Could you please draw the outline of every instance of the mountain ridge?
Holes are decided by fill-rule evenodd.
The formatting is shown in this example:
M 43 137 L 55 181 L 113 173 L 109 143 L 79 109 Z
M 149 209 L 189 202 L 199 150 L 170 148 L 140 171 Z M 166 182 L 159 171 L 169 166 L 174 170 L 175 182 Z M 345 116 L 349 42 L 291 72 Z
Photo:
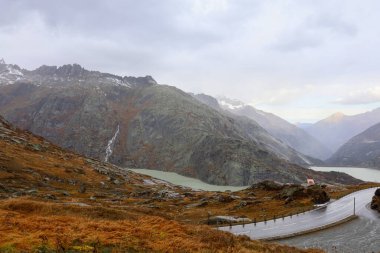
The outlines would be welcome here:
M 338 149 L 335 154 L 325 162 L 334 166 L 368 167 L 380 169 L 380 122 L 370 127 L 361 133 L 353 137 Z
M 225 97 L 219 97 L 218 101 L 223 109 L 227 110 L 235 114 L 248 117 L 256 122 L 269 132 L 272 135 L 297 151 L 310 157 L 314 157 L 323 160 L 329 157 L 332 153 L 329 149 L 305 131 L 274 114 L 259 110 L 251 106 L 237 100 L 232 100 Z
M 309 175 L 321 181 L 333 183 L 340 178 L 326 174 L 322 174 L 303 168 L 290 162 L 306 163 L 305 157 L 278 140 L 256 123 L 248 119 L 230 117 L 200 102 L 188 94 L 174 87 L 153 83 L 151 77 L 136 79 L 136 85 L 129 86 L 121 85 L 106 74 L 94 71 L 86 72 L 79 66 L 70 65 L 60 71 L 65 74 L 64 80 L 57 78 L 58 67 L 49 68 L 48 74 L 43 74 L 24 70 L 22 80 L 3 82 L 0 86 L 0 112 L 10 121 L 20 127 L 47 138 L 54 143 L 87 156 L 103 160 L 106 158 L 108 143 L 116 136 L 112 143 L 112 154 L 107 158 L 110 162 L 126 167 L 154 169 L 177 172 L 183 175 L 194 177 L 213 184 L 243 185 L 269 179 L 285 182 L 304 182 Z
M 370 111 L 350 116 L 342 113 L 336 113 L 311 125 L 307 125 L 304 129 L 306 132 L 318 140 L 323 144 L 329 147 L 334 153 L 345 143 L 351 138 L 367 129 L 368 128 L 380 122 L 380 108 L 377 108 Z

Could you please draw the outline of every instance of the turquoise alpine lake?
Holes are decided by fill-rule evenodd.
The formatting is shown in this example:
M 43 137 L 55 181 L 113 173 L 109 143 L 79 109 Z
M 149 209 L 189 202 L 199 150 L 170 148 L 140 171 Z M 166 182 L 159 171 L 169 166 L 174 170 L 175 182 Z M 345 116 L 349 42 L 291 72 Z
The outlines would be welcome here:
M 237 187 L 239 186 L 228 186 L 212 185 L 201 181 L 201 180 L 180 175 L 176 173 L 172 172 L 167 172 L 155 170 L 143 169 L 130 169 L 131 171 L 142 174 L 151 176 L 158 179 L 166 181 L 170 183 L 187 187 L 197 190 L 212 191 L 216 191 L 223 192 L 228 190 L 231 191 L 238 191 L 247 188 L 247 186 Z
M 376 169 L 367 168 L 351 167 L 310 167 L 310 169 L 312 169 L 316 171 L 321 171 L 328 172 L 330 171 L 343 172 L 347 174 L 352 175 L 351 176 L 364 181 L 375 182 L 380 182 L 380 170 Z

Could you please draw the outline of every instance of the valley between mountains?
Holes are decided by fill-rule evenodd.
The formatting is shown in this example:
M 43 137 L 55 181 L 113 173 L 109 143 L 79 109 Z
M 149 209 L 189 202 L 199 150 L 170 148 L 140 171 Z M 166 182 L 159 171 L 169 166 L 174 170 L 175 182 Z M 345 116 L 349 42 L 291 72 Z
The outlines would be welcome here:
M 0 252 L 322 252 L 317 249 L 302 250 L 293 247 L 252 240 L 245 236 L 237 236 L 214 229 L 217 225 L 259 221 L 301 213 L 329 200 L 339 198 L 357 190 L 375 187 L 380 184 L 363 182 L 344 173 L 315 171 L 307 168 L 314 164 L 324 164 L 323 160 L 333 151 L 324 150 L 324 144 L 303 130 L 275 116 L 248 107 L 238 112 L 225 101 L 202 94 L 189 94 L 171 86 L 158 84 L 152 77 L 125 77 L 83 69 L 80 65 L 44 66 L 31 71 L 23 69 L 16 65 L 0 63 L 0 122 Z M 130 171 L 128 168 L 143 168 L 174 172 L 217 185 L 247 186 L 246 190 L 219 192 L 198 191 Z M 309 187 L 303 185 L 307 178 L 312 178 L 319 184 Z M 317 158 L 312 156 L 314 150 Z

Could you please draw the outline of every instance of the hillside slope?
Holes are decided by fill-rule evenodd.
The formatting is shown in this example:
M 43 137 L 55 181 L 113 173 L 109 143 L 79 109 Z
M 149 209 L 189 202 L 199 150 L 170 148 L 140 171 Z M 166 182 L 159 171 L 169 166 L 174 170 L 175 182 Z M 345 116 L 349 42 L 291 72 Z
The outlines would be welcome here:
M 17 126 L 42 136 L 56 144 L 85 155 L 122 166 L 138 168 L 146 168 L 178 172 L 184 175 L 195 177 L 212 184 L 245 185 L 268 179 L 284 182 L 304 182 L 307 176 L 312 176 L 320 181 L 334 183 L 335 177 L 326 176 L 290 163 L 307 164 L 305 157 L 273 137 L 256 123 L 250 120 L 231 118 L 201 103 L 189 95 L 173 87 L 158 84 L 149 76 L 140 78 L 118 76 L 83 69 L 80 65 L 67 65 L 60 67 L 43 66 L 33 71 L 23 70 L 13 65 L 6 65 L 6 71 L 1 73 L 0 84 L 0 113 Z
M 60 148 L 40 137 L 13 127 L 0 117 L 0 235 L 0 252 L 164 252 L 320 252 L 316 250 L 301 250 L 291 247 L 252 241 L 246 237 L 236 237 L 231 234 L 219 231 L 204 225 L 185 224 L 176 220 L 188 221 L 190 215 L 199 221 L 202 217 L 198 212 L 207 213 L 203 207 L 195 208 L 186 207 L 206 198 L 210 198 L 209 210 L 222 210 L 226 203 L 211 201 L 211 197 L 222 197 L 213 193 L 192 191 L 191 189 L 175 186 L 163 181 L 141 175 L 122 169 L 110 164 L 87 158 Z M 276 211 L 286 211 L 287 207 L 274 206 Z M 228 205 L 237 204 L 235 199 Z M 263 193 L 256 191 L 258 196 Z
M 346 166 L 361 167 L 380 168 L 380 122 L 352 138 L 346 143 L 338 149 L 338 150 L 331 158 L 326 161 L 329 164 L 336 166 Z

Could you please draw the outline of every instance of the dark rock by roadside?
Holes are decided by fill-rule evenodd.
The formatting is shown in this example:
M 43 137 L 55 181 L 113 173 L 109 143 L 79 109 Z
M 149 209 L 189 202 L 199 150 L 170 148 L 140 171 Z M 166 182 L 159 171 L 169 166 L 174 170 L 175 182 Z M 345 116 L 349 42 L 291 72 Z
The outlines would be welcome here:
M 283 199 L 287 199 L 289 198 L 294 199 L 298 198 L 307 197 L 307 194 L 304 187 L 300 185 L 290 185 L 290 186 L 283 187 L 285 188 L 278 194 L 277 198 Z
M 210 217 L 206 222 L 207 224 L 212 225 L 226 224 L 239 223 L 247 223 L 252 222 L 252 220 L 248 218 L 244 217 L 226 216 L 212 216 L 214 217 Z
M 321 186 L 317 185 L 309 187 L 308 187 L 306 191 L 309 196 L 311 196 L 314 203 L 315 204 L 322 204 L 327 202 L 330 201 L 330 197 L 325 190 Z
M 323 186 L 318 185 L 310 186 L 306 188 L 300 185 L 285 185 L 282 190 L 276 197 L 276 198 L 280 199 L 284 199 L 286 204 L 296 199 L 308 197 L 311 197 L 314 204 L 322 204 L 327 202 L 331 199 L 330 198 L 326 191 L 325 191 Z
M 371 209 L 378 210 L 376 211 L 380 212 L 380 188 L 378 188 L 375 192 L 375 194 L 372 199 L 371 205 Z

